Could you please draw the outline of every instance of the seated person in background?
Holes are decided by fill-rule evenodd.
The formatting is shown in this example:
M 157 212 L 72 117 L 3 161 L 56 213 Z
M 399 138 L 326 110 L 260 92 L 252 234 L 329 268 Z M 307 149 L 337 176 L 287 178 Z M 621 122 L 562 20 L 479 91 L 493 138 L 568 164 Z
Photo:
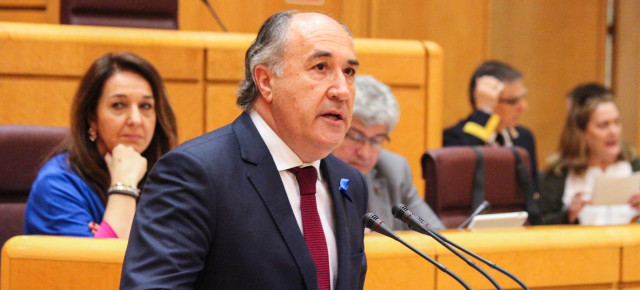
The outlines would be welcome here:
M 126 53 L 108 53 L 95 61 L 83 77 L 72 104 L 71 115 L 70 135 L 40 170 L 32 186 L 26 207 L 25 234 L 128 238 L 136 206 L 136 202 L 146 174 L 161 155 L 167 152 L 177 144 L 177 129 L 175 117 L 169 103 L 161 77 L 151 64 L 137 55 Z
M 399 111 L 397 102 L 389 87 L 381 83 L 371 76 L 356 76 L 356 97 L 354 102 L 353 119 L 349 130 L 342 144 L 332 152 L 337 157 L 359 170 L 367 179 L 369 200 L 368 210 L 375 213 L 393 230 L 409 230 L 408 225 L 394 218 L 391 209 L 396 203 L 403 203 L 414 213 L 424 219 L 438 230 L 446 228 L 433 211 L 418 194 L 412 180 L 412 176 L 409 165 L 405 158 L 399 155 L 383 149 L 383 143 L 389 140 L 388 135 L 398 121 Z
M 627 223 L 637 214 L 640 207 L 640 193 L 633 195 L 627 205 L 599 206 L 589 206 L 594 181 L 597 176 L 625 177 L 640 169 L 640 161 L 621 140 L 621 128 L 618 109 L 611 91 L 598 84 L 586 84 L 574 88 L 569 94 L 573 104 L 562 132 L 558 153 L 550 168 L 541 181 L 541 204 L 544 224 L 568 224 L 606 225 Z
M 527 110 L 528 106 L 525 96 L 527 92 L 522 80 L 522 73 L 509 65 L 498 61 L 486 61 L 479 66 L 471 77 L 469 91 L 470 102 L 473 108 L 471 115 L 454 126 L 443 130 L 443 146 L 477 146 L 481 145 L 504 146 L 518 146 L 524 148 L 529 153 L 530 167 L 535 194 L 531 196 L 525 196 L 526 207 L 529 214 L 529 223 L 534 224 L 540 224 L 540 211 L 538 201 L 538 171 L 535 140 L 532 132 L 519 124 L 520 116 Z

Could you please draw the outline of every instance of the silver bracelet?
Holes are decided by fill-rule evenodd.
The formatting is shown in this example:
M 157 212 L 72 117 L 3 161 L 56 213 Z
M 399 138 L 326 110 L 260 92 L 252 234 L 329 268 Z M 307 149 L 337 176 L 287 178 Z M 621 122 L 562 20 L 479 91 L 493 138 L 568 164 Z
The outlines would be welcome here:
M 116 194 L 118 194 L 130 196 L 135 198 L 138 199 L 140 195 L 140 190 L 130 185 L 124 184 L 119 182 L 115 182 L 117 183 L 111 185 L 107 191 L 107 195 Z

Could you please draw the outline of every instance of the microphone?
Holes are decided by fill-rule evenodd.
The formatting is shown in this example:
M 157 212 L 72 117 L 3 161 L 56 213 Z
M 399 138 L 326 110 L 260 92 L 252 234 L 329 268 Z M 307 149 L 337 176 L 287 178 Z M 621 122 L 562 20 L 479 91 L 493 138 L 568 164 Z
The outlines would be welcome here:
M 208 0 L 202 0 L 208 8 L 208 9 L 216 21 L 223 31 L 224 32 L 228 32 L 228 30 L 227 29 L 218 15 L 215 11 L 210 4 Z
M 457 281 L 464 287 L 469 290 L 471 289 L 467 283 L 465 282 L 458 276 L 445 267 L 412 246 L 403 240 L 399 237 L 375 214 L 370 212 L 363 216 L 363 222 L 364 226 L 374 231 L 384 235 L 395 240 L 399 242 L 416 253 L 453 278 Z
M 484 200 L 474 211 L 463 223 L 458 226 L 458 229 L 461 229 L 467 226 L 471 221 L 474 217 L 480 214 L 484 211 L 490 207 L 490 203 L 488 201 Z
M 428 228 L 424 225 L 426 224 L 423 220 L 416 217 L 405 205 L 401 204 L 397 204 L 393 206 L 392 211 L 393 215 L 398 219 L 408 224 L 411 229 L 424 234 L 430 236 L 454 254 L 464 261 L 470 266 L 479 272 L 489 280 L 497 289 L 501 290 L 502 288 L 488 273 L 479 267 L 472 261 L 454 249 L 448 244 L 443 241 L 439 236 L 435 234 Z
M 529 288 L 520 280 L 512 274 L 504 269 L 461 246 L 451 241 L 441 234 L 427 223 L 419 216 L 415 215 L 402 204 L 397 204 L 393 207 L 392 212 L 395 217 L 408 224 L 411 229 L 418 232 L 431 236 L 435 239 L 436 235 L 440 240 L 436 239 L 440 243 L 444 242 L 482 262 L 488 266 L 504 274 L 520 285 L 524 289 L 529 290 Z M 419 230 L 415 228 L 421 228 Z

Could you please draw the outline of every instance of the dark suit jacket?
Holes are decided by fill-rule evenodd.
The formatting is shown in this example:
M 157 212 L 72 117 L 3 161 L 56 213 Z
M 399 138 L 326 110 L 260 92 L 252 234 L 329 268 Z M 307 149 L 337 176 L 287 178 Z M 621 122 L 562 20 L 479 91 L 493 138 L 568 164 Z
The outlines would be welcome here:
M 316 289 L 316 269 L 292 210 L 275 164 L 267 148 L 248 115 L 243 114 L 230 125 L 189 141 L 162 157 L 151 170 L 135 216 L 122 271 L 121 289 L 161 288 L 176 289 L 192 288 L 203 289 Z M 362 217 L 366 210 L 367 191 L 364 179 L 359 172 L 331 155 L 322 160 L 320 168 L 333 200 L 336 240 L 338 255 L 338 268 L 336 289 L 362 289 L 366 270 L 366 259 L 364 254 Z M 350 179 L 349 187 L 345 194 L 338 190 L 341 178 Z
M 488 145 L 484 140 L 470 133 L 464 132 L 464 126 L 470 122 L 475 123 L 482 127 L 485 127 L 491 115 L 476 109 L 468 118 L 451 127 L 444 130 L 443 135 L 443 146 L 477 146 Z M 529 155 L 530 165 L 530 171 L 532 176 L 532 180 L 535 192 L 539 192 L 538 181 L 538 170 L 535 139 L 532 132 L 523 126 L 516 126 L 515 129 L 519 136 L 510 136 L 514 146 L 521 147 L 527 151 Z M 541 217 L 539 201 L 537 195 L 534 197 L 525 197 L 525 200 L 530 200 L 528 207 L 529 209 L 529 221 L 533 224 L 537 224 L 541 223 Z

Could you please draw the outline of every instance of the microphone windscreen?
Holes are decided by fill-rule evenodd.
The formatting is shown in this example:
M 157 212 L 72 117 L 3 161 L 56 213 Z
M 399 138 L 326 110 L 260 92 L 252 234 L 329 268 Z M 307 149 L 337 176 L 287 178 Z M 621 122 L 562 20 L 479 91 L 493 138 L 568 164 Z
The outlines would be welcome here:
M 395 218 L 396 218 L 407 224 L 412 230 L 425 234 L 428 234 L 427 228 L 429 224 L 423 223 L 422 219 L 412 213 L 404 204 L 398 203 L 392 207 L 392 212 Z
M 398 203 L 392 207 L 392 213 L 394 216 L 395 217 L 404 221 L 405 220 L 412 214 L 409 210 L 404 204 Z
M 391 238 L 396 239 L 397 239 L 397 237 L 389 227 L 375 214 L 370 212 L 370 213 L 365 214 L 363 217 L 363 223 L 365 227 Z

